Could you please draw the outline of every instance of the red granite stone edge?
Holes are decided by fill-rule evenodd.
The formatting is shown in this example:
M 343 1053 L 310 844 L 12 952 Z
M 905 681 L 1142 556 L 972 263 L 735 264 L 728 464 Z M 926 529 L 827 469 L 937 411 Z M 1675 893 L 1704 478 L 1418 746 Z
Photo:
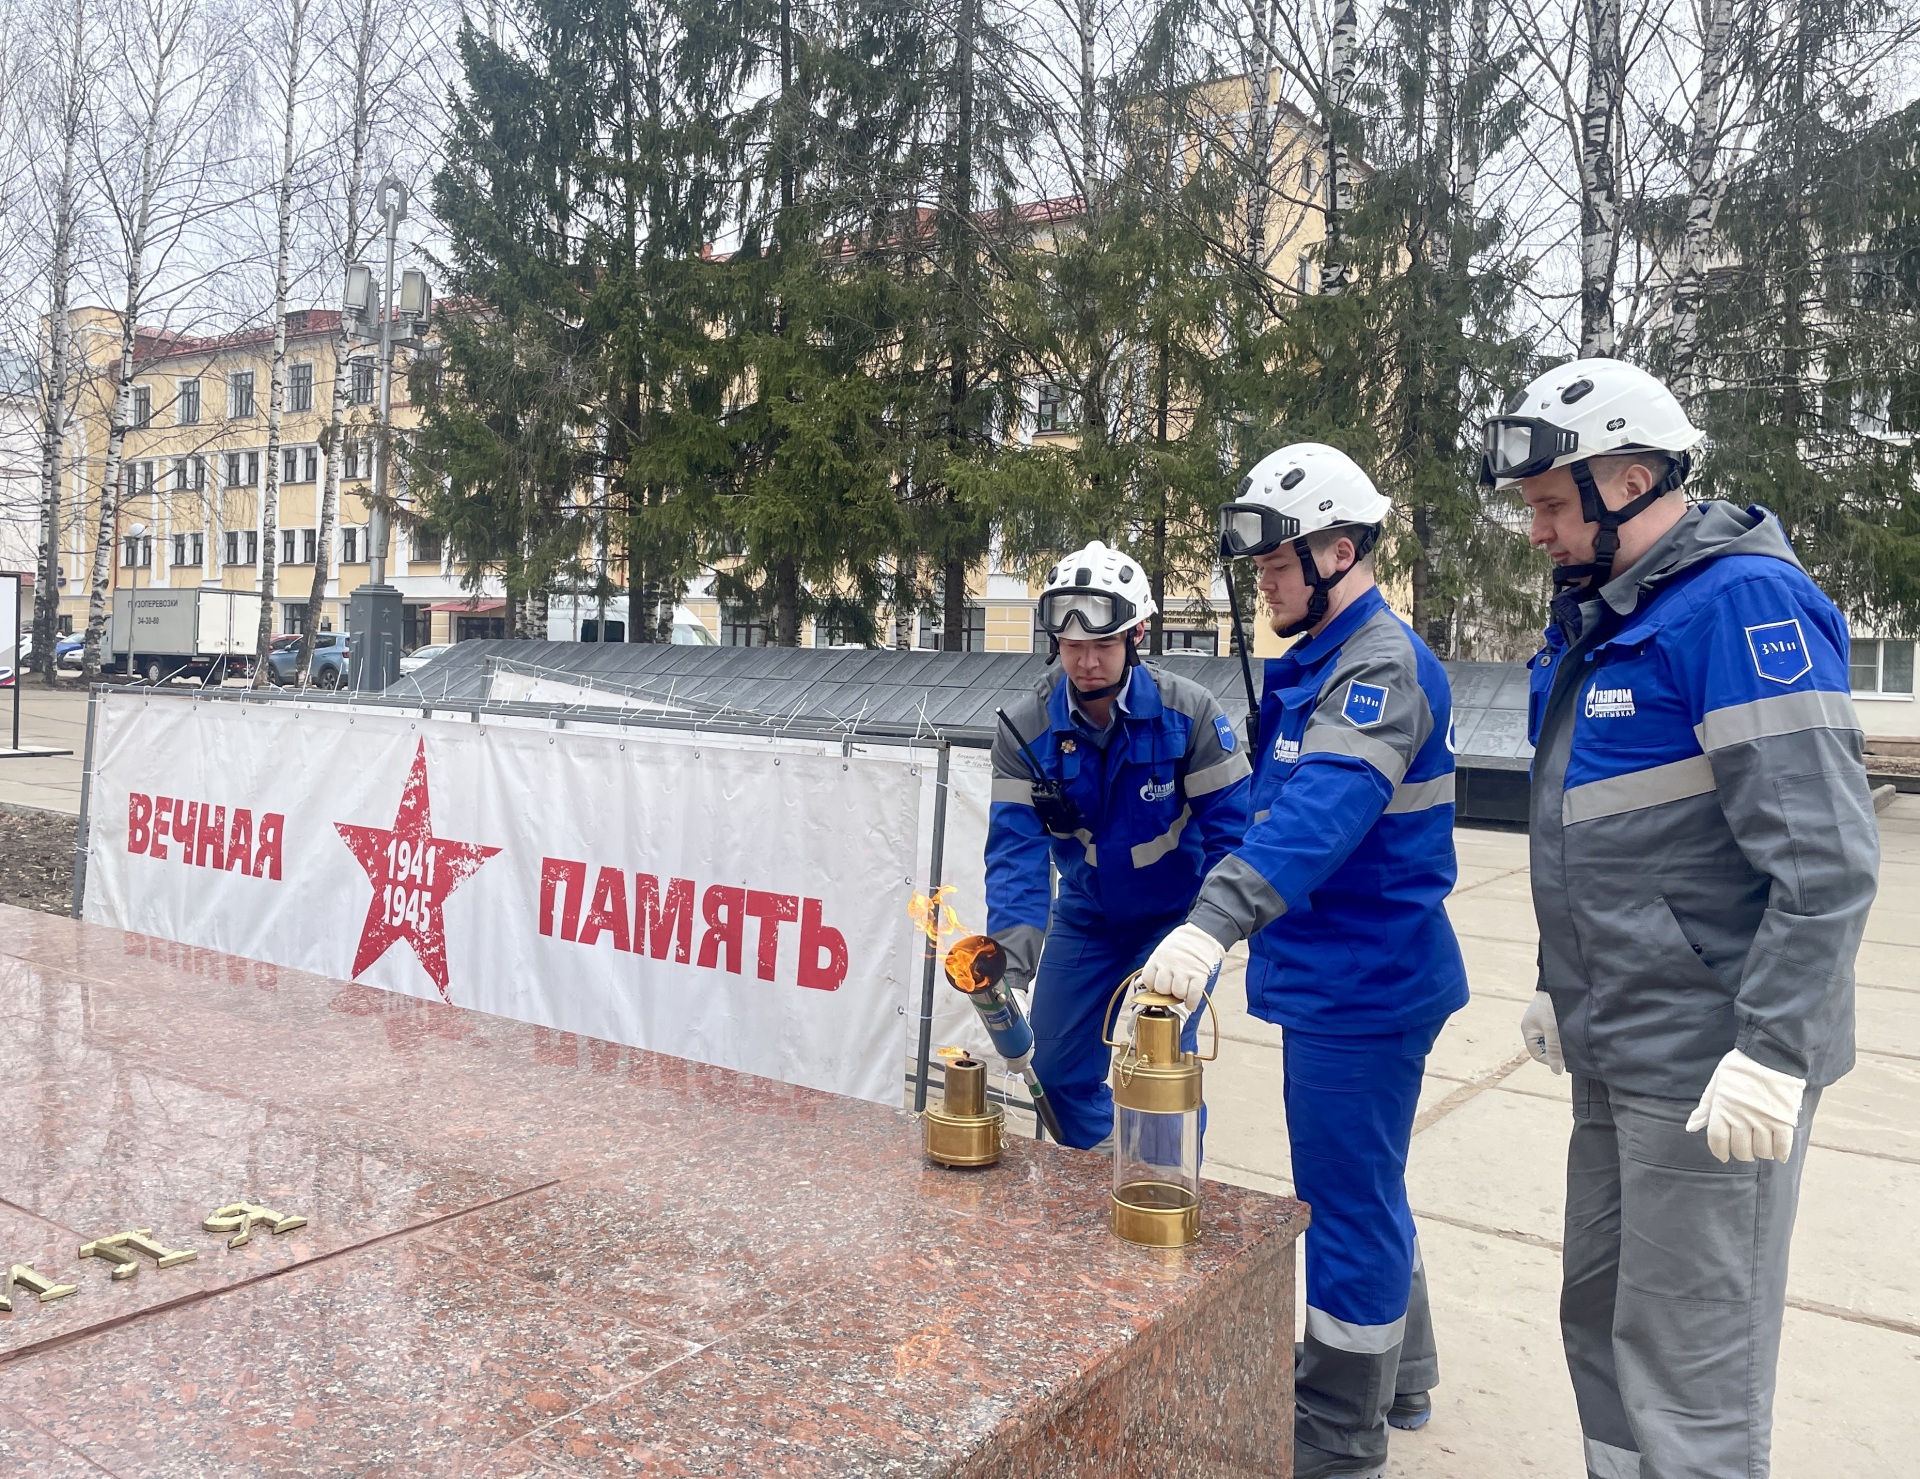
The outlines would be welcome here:
M 1140 1479 L 1285 1479 L 1292 1476 L 1295 1243 L 1309 1221 L 1306 1206 L 1295 1202 L 1291 1214 L 1230 1269 L 1219 1271 L 1202 1293 L 1062 1390 L 1045 1408 L 1022 1416 L 994 1435 L 987 1446 L 945 1473 L 951 1479 Z

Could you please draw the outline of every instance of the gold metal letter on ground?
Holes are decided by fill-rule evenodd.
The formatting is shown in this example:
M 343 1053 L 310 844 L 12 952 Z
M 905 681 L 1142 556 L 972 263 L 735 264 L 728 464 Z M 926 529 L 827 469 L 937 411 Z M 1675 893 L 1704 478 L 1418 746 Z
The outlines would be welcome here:
M 12 1311 L 12 1292 L 16 1285 L 38 1296 L 39 1302 L 46 1303 L 77 1292 L 77 1284 L 60 1284 L 35 1272 L 32 1264 L 12 1264 L 0 1289 L 0 1311 Z
M 97 1239 L 81 1246 L 79 1253 L 80 1258 L 97 1257 L 115 1265 L 111 1277 L 115 1280 L 133 1278 L 140 1266 L 133 1253 L 139 1253 L 154 1260 L 157 1267 L 167 1268 L 198 1259 L 196 1250 L 173 1250 L 152 1239 L 152 1229 L 142 1228 Z
M 274 1234 L 278 1235 L 306 1225 L 306 1218 L 299 1216 L 285 1216 L 269 1208 L 244 1202 L 236 1202 L 218 1208 L 202 1222 L 203 1229 L 211 1232 L 235 1234 L 227 1242 L 229 1250 L 248 1244 L 253 1226 L 266 1223 Z

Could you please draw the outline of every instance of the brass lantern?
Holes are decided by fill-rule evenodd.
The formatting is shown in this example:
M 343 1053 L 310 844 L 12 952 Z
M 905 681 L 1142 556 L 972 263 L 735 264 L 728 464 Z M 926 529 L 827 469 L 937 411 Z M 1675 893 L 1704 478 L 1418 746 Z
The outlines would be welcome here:
M 924 1147 L 928 1158 L 948 1167 L 978 1167 L 996 1164 L 1002 1156 L 1004 1137 L 1004 1108 L 999 1104 L 986 1102 L 986 1066 L 964 1054 L 946 1063 L 944 1097 L 940 1107 L 927 1109 L 924 1116 Z
M 1122 1050 L 1111 1071 L 1114 1106 L 1112 1231 L 1123 1240 L 1151 1247 L 1180 1247 L 1199 1238 L 1200 1113 L 1202 1104 L 1202 1064 L 1218 1056 L 1218 1017 L 1213 1016 L 1213 1051 L 1204 1057 L 1180 1048 L 1183 1021 L 1177 997 L 1137 990 L 1129 1040 L 1106 1037 L 1107 1045 Z M 1113 1019 L 1115 1002 L 1137 982 L 1137 974 L 1124 980 L 1108 1004 L 1108 1019 Z

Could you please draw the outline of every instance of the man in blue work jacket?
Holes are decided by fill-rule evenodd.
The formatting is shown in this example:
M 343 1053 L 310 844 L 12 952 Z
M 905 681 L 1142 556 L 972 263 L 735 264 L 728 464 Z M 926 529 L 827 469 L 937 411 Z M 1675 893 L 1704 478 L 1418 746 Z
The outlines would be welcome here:
M 1307 442 L 1263 458 L 1222 513 L 1223 555 L 1254 559 L 1276 632 L 1303 639 L 1265 668 L 1250 827 L 1243 843 L 1209 872 L 1188 919 L 1156 949 L 1143 971 L 1145 984 L 1196 1005 L 1228 947 L 1250 938 L 1249 1011 L 1283 1027 L 1284 1093 L 1295 1189 L 1313 1210 L 1306 1242 L 1308 1320 L 1296 1376 L 1295 1476 L 1378 1475 L 1386 1458 L 1389 1425 L 1413 1429 L 1427 1422 L 1437 1369 L 1425 1284 L 1403 1178 L 1425 1060 L 1445 1020 L 1468 1000 L 1464 965 L 1443 905 L 1456 877 L 1450 687 L 1438 659 L 1386 605 L 1373 580 L 1371 552 L 1392 506 L 1354 461 L 1333 448 Z
M 1531 667 L 1531 878 L 1541 943 L 1539 987 L 1522 1030 L 1534 1057 L 1573 1078 L 1560 1315 L 1592 1479 L 1765 1479 L 1791 1231 L 1808 1134 L 1821 1090 L 1853 1066 L 1853 964 L 1876 887 L 1879 842 L 1849 687 L 1848 634 L 1841 614 L 1804 572 L 1772 514 L 1715 501 L 1689 507 L 1681 491 L 1699 433 L 1665 385 L 1631 365 L 1593 357 L 1542 374 L 1486 424 L 1483 481 L 1519 487 L 1532 516 L 1531 538 L 1557 565 L 1553 623 Z
M 1194 681 L 1141 664 L 1137 647 L 1156 608 L 1144 571 L 1129 555 L 1096 541 L 1055 566 L 1038 601 L 1038 620 L 1065 672 L 1008 706 L 993 753 L 993 786 L 986 854 L 988 931 L 1006 951 L 1008 982 L 1020 988 L 1033 981 L 1034 1066 L 1070 1145 L 1090 1149 L 1109 1137 L 1114 1123 L 1102 1015 L 1112 993 L 1191 907 L 1203 876 L 1244 835 L 1250 761 L 1212 693 Z M 1051 887 L 1050 863 L 1059 876 L 1057 897 Z

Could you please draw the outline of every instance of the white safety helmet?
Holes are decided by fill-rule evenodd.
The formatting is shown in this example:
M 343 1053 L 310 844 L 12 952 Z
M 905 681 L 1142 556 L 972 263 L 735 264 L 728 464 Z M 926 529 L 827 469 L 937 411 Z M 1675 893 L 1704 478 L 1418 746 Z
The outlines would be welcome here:
M 1038 623 L 1056 641 L 1063 636 L 1081 639 L 1104 636 L 1132 629 L 1158 611 L 1146 574 L 1137 561 L 1123 552 L 1096 541 L 1061 560 L 1049 573 L 1038 603 Z
M 1319 625 L 1326 615 L 1330 593 L 1352 567 L 1322 575 L 1306 537 L 1328 529 L 1352 529 L 1356 565 L 1374 548 L 1393 503 L 1348 455 L 1328 445 L 1308 442 L 1291 445 L 1265 456 L 1240 483 L 1235 501 L 1220 508 L 1221 551 L 1223 558 L 1244 558 L 1269 553 L 1291 542 L 1312 595 L 1304 618 L 1281 630 L 1280 635 L 1296 635 Z
M 1391 512 L 1391 502 L 1348 455 L 1328 445 L 1308 442 L 1288 446 L 1264 456 L 1241 482 L 1234 501 L 1220 509 L 1222 554 L 1237 559 L 1270 552 L 1285 543 L 1325 529 L 1351 525 L 1377 528 Z
M 1509 400 L 1502 414 L 1484 423 L 1481 483 L 1499 487 L 1596 456 L 1647 450 L 1666 453 L 1684 470 L 1687 453 L 1705 434 L 1691 424 L 1673 393 L 1657 378 L 1623 361 L 1609 358 L 1577 359 L 1542 374 Z
M 1555 567 L 1556 591 L 1579 585 L 1596 590 L 1610 580 L 1620 527 L 1684 484 L 1691 467 L 1690 451 L 1703 437 L 1668 388 L 1655 377 L 1627 363 L 1609 358 L 1576 359 L 1541 375 L 1509 400 L 1503 413 L 1483 425 L 1482 485 L 1504 487 L 1565 465 L 1579 490 L 1584 521 L 1597 526 L 1593 562 Z M 1660 452 L 1668 458 L 1668 471 L 1654 486 L 1616 510 L 1607 507 L 1590 468 L 1589 458 L 1644 451 Z

